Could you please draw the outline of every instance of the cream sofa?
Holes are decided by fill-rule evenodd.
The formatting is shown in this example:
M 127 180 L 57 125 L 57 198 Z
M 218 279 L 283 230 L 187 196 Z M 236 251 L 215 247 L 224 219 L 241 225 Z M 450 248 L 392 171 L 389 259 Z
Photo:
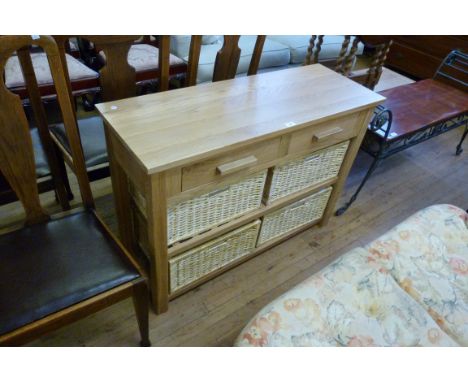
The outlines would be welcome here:
M 269 35 L 266 39 L 262 52 L 261 59 L 259 65 L 259 72 L 281 69 L 302 64 L 304 61 L 309 43 L 310 36 L 278 35 Z M 217 52 L 221 49 L 223 42 L 223 35 L 212 35 L 210 36 L 203 36 L 202 41 L 197 79 L 197 82 L 203 82 L 211 80 L 214 68 L 214 64 Z M 242 35 L 239 40 L 239 46 L 241 50 L 241 55 L 237 71 L 237 75 L 243 75 L 247 72 L 257 36 L 247 35 Z M 320 59 L 327 59 L 336 58 L 340 51 L 343 40 L 343 36 L 325 36 L 320 54 Z M 191 36 L 185 35 L 171 36 L 171 53 L 178 57 L 182 58 L 183 62 L 188 62 L 189 49 Z M 358 54 L 361 54 L 363 50 L 363 45 L 359 43 Z
M 449 205 L 435 205 L 427 208 L 417 213 L 365 247 L 353 250 L 274 301 L 260 311 L 241 332 L 235 344 L 241 346 L 468 346 L 468 214 L 459 208 Z

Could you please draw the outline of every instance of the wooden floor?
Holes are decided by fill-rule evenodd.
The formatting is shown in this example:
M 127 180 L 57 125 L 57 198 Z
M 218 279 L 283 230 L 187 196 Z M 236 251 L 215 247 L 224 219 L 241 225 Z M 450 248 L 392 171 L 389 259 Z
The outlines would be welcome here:
M 376 238 L 390 228 L 421 208 L 438 203 L 450 203 L 468 209 L 468 148 L 458 158 L 453 154 L 463 129 L 458 129 L 421 144 L 387 159 L 376 171 L 353 206 L 342 217 L 333 217 L 326 227 L 311 229 L 264 253 L 171 302 L 169 312 L 158 316 L 151 312 L 150 321 L 150 334 L 153 346 L 230 346 L 241 329 L 259 309 L 339 256 L 354 247 L 362 245 Z M 137 328 L 131 301 L 128 300 L 55 332 L 31 344 L 37 346 L 134 346 L 138 344 Z M 115 229 L 115 226 L 109 180 L 94 183 L 97 194 L 104 195 L 97 198 L 98 209 Z M 370 162 L 370 157 L 360 151 L 339 204 L 348 198 L 360 180 Z
M 450 203 L 468 209 L 468 142 L 465 142 L 465 152 L 457 158 L 454 154 L 456 145 L 461 137 L 462 129 L 458 129 L 421 144 L 387 159 L 376 171 L 353 206 L 342 216 L 332 218 L 327 226 L 313 228 L 266 252 L 188 293 L 171 302 L 169 311 L 159 316 L 150 313 L 150 334 L 153 346 L 230 346 L 242 328 L 256 312 L 266 304 L 305 279 L 353 247 L 366 244 L 421 208 L 438 203 Z M 132 303 L 128 300 L 50 334 L 30 344 L 36 346 L 137 346 L 139 339 Z M 116 224 L 109 178 L 93 183 L 93 192 L 96 199 L 98 211 L 115 232 Z M 339 204 L 347 200 L 359 183 L 371 160 L 367 154 L 360 152 L 352 169 Z M 0 208 L 0 226 L 8 225 L 21 217 L 18 202 Z M 385 69 L 379 84 L 384 88 L 406 83 L 408 79 Z M 50 211 L 59 211 L 51 192 L 40 196 Z M 72 203 L 78 205 L 80 201 L 78 196 Z

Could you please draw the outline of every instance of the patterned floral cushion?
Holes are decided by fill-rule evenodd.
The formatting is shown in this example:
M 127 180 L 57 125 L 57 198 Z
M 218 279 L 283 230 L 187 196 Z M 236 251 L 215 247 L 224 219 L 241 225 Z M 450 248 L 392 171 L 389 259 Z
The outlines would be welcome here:
M 137 44 L 131 46 L 128 56 L 128 63 L 135 68 L 136 71 L 153 70 L 157 69 L 159 65 L 158 61 L 159 53 L 159 49 L 151 45 L 145 44 Z M 170 66 L 183 64 L 185 62 L 178 57 L 170 53 Z M 106 58 L 103 51 L 99 53 L 105 61 Z
M 44 53 L 33 53 L 31 56 L 32 61 L 38 84 L 41 85 L 48 85 L 53 84 L 52 76 L 50 70 L 46 54 Z M 5 66 L 5 83 L 8 88 L 24 87 L 25 85 L 24 79 L 17 56 L 11 56 L 8 60 Z M 82 63 L 73 57 L 67 54 L 66 57 L 71 82 L 72 81 L 91 79 L 97 78 L 99 74 Z
M 437 205 L 422 210 L 367 246 L 369 253 L 368 262 L 383 265 L 402 288 L 428 312 L 443 330 L 462 345 L 468 347 L 468 214 L 459 208 L 448 205 Z
M 467 307 L 468 279 L 468 241 L 467 214 L 456 207 L 444 205 L 430 207 L 417 213 L 365 248 L 356 248 L 267 306 L 253 318 L 240 334 L 236 342 L 236 346 L 453 346 L 467 344 L 468 322 Z

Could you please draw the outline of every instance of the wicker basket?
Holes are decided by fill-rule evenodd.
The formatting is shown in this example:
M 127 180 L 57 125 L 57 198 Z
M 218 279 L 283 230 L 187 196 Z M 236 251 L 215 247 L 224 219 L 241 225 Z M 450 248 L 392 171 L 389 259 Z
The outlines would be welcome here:
M 237 183 L 217 189 L 189 200 L 178 203 L 168 208 L 168 219 L 167 223 L 168 239 L 168 246 L 182 240 L 187 239 L 231 220 L 260 207 L 266 178 L 267 170 L 265 170 Z M 135 204 L 138 208 L 146 220 L 146 202 L 143 196 L 131 185 L 130 190 Z
M 267 171 L 265 170 L 237 183 L 221 188 L 180 203 L 168 208 L 168 245 L 190 237 L 238 217 L 250 211 L 260 208 L 264 188 Z
M 329 199 L 333 187 L 329 187 L 290 205 L 282 208 L 264 217 L 258 242 L 258 246 L 276 237 L 286 234 L 286 233 L 308 223 L 321 218 Z
M 250 253 L 255 247 L 259 229 L 260 221 L 258 220 L 231 232 L 169 260 L 170 274 L 170 290 L 173 292 L 194 281 Z
M 342 143 L 332 146 L 301 158 L 277 167 L 274 169 L 268 199 L 268 203 L 278 199 L 303 189 L 320 183 L 337 176 L 350 141 L 348 141 Z

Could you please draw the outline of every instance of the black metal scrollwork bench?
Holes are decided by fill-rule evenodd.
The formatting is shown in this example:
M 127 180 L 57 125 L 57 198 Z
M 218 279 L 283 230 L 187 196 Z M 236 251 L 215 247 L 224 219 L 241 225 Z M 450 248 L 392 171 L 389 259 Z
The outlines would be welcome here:
M 433 78 L 389 89 L 379 93 L 387 98 L 383 105 L 376 108 L 375 113 L 362 144 L 361 148 L 374 158 L 366 174 L 350 200 L 342 207 L 336 211 L 336 215 L 342 215 L 356 199 L 361 190 L 380 162 L 391 155 L 446 132 L 464 125 L 465 129 L 456 148 L 456 155 L 460 155 L 463 151 L 462 144 L 468 132 L 468 54 L 457 51 L 452 51 L 441 64 Z

